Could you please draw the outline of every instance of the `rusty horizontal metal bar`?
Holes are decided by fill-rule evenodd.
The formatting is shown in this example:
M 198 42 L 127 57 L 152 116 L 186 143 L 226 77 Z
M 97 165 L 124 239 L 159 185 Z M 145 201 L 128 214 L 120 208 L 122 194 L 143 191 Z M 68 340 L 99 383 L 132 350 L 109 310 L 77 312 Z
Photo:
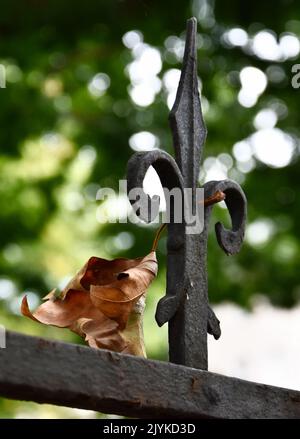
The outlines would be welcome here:
M 259 384 L 170 363 L 144 359 L 91 348 L 28 336 L 8 331 L 6 349 L 0 349 L 0 395 L 7 398 L 47 403 L 143 418 L 149 417 L 210 418 L 300 418 L 300 392 Z

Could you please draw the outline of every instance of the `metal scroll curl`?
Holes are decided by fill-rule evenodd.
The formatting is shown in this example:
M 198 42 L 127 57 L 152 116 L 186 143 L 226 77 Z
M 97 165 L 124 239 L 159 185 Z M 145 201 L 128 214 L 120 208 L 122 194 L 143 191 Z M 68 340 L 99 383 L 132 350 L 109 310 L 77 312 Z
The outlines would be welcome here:
M 179 188 L 183 191 L 183 182 L 180 170 L 172 156 L 165 152 L 160 150 L 155 150 L 153 151 L 137 153 L 132 156 L 128 162 L 127 169 L 127 189 L 130 203 L 136 207 L 137 200 L 129 195 L 136 189 L 142 190 L 145 176 L 150 166 L 153 166 L 159 176 L 162 186 L 170 190 L 174 188 Z M 157 216 L 159 205 L 159 197 L 153 197 L 153 199 L 143 192 L 143 196 L 140 202 L 140 209 L 136 210 L 136 214 L 144 221 L 149 223 Z M 147 203 L 147 207 L 151 207 L 150 213 L 143 203 Z M 173 212 L 167 212 L 172 220 Z
M 232 229 L 230 230 L 226 229 L 220 222 L 216 223 L 215 228 L 216 235 L 219 246 L 221 247 L 226 254 L 231 255 L 235 254 L 239 252 L 243 243 L 247 213 L 247 203 L 245 195 L 240 186 L 235 182 L 231 180 L 224 180 L 220 181 L 210 181 L 204 185 L 205 198 L 210 196 L 219 191 L 225 192 L 225 202 L 230 214 L 232 225 Z M 212 205 L 205 210 L 205 223 L 209 222 L 212 209 Z
M 239 185 L 235 182 L 231 180 L 224 180 L 220 181 L 213 181 L 207 182 L 204 186 L 204 195 L 206 199 L 219 191 L 225 193 L 225 202 L 230 215 L 232 226 L 231 230 L 225 228 L 222 223 L 219 222 L 215 224 L 215 231 L 217 239 L 219 245 L 227 255 L 232 255 L 237 253 L 240 251 L 244 237 L 247 214 L 247 204 L 245 194 Z M 208 304 L 208 313 L 207 332 L 212 335 L 217 339 L 221 336 L 220 322 Z M 213 206 L 212 205 L 205 208 L 205 215 L 204 219 L 205 225 L 204 230 L 206 243 L 204 244 L 207 248 L 208 228 Z
M 127 187 L 129 199 L 139 217 L 146 222 L 151 222 L 157 215 L 159 211 L 159 197 L 150 197 L 144 194 L 141 200 L 137 203 L 135 197 L 131 198 L 130 194 L 132 190 L 143 187 L 143 183 L 146 173 L 150 166 L 154 168 L 158 174 L 163 188 L 170 190 L 179 188 L 183 198 L 184 188 L 184 184 L 181 172 L 176 162 L 170 154 L 160 150 L 156 150 L 148 152 L 136 153 L 130 159 L 127 166 Z M 169 221 L 167 225 L 168 229 L 167 247 L 168 251 L 167 262 L 168 266 L 178 267 L 178 270 L 167 271 L 167 278 L 166 295 L 161 298 L 157 306 L 156 316 L 156 320 L 159 326 L 161 326 L 172 318 L 176 312 L 183 298 L 185 291 L 183 287 L 184 281 L 182 275 L 185 271 L 185 221 L 175 222 L 174 215 L 173 206 L 167 204 L 167 214 Z M 181 208 L 184 209 L 184 202 Z M 142 204 L 146 202 L 147 206 Z M 149 212 L 149 205 L 151 209 Z

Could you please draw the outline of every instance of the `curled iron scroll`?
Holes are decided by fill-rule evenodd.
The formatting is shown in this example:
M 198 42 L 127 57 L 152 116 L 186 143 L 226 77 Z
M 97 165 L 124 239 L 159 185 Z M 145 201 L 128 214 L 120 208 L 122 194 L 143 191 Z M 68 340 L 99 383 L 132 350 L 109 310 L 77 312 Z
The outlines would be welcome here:
M 174 212 L 169 211 L 167 216 L 171 219 L 168 225 L 168 266 L 178 266 L 179 270 L 167 270 L 167 278 L 166 295 L 161 298 L 157 306 L 156 316 L 156 320 L 159 326 L 170 320 L 176 312 L 184 296 L 184 281 L 183 277 L 185 260 L 185 224 L 183 220 L 179 223 L 174 221 Z M 127 171 L 127 186 L 130 203 L 136 205 L 136 200 L 130 198 L 130 190 L 137 188 L 142 188 L 146 173 L 150 166 L 154 168 L 158 174 L 163 188 L 172 189 L 179 188 L 183 194 L 184 185 L 182 175 L 176 161 L 166 152 L 159 150 L 139 153 L 134 154 L 128 162 Z M 141 219 L 147 222 L 151 219 L 153 219 L 158 215 L 159 200 L 150 197 L 146 194 L 142 199 L 152 207 L 152 212 L 148 212 L 147 205 L 135 212 Z M 142 211 L 147 213 L 146 218 L 141 215 Z M 167 203 L 167 210 L 171 207 Z
M 217 240 L 220 246 L 226 254 L 231 255 L 238 253 L 240 251 L 244 237 L 247 212 L 247 204 L 245 194 L 239 185 L 235 182 L 231 180 L 224 180 L 220 181 L 210 181 L 204 185 L 205 197 L 208 197 L 219 191 L 225 192 L 225 202 L 230 214 L 232 225 L 232 229 L 230 230 L 226 229 L 220 222 L 216 223 L 215 229 Z M 205 222 L 208 224 L 212 208 L 211 206 L 206 209 Z
M 154 151 L 135 153 L 128 162 L 127 169 L 127 187 L 129 195 L 132 190 L 136 188 L 143 189 L 143 181 L 150 166 L 153 166 L 159 176 L 162 186 L 171 190 L 174 188 L 179 188 L 183 191 L 183 182 L 180 170 L 172 156 L 165 152 L 160 150 L 154 150 Z M 141 214 L 138 214 L 142 220 L 146 222 L 151 222 L 158 214 L 158 199 L 152 199 L 147 195 L 145 193 L 142 202 L 146 199 L 148 205 L 150 204 L 155 210 L 145 217 L 142 213 L 146 211 L 146 209 L 141 209 Z M 129 196 L 129 201 L 134 205 L 136 201 Z M 172 219 L 172 212 L 170 212 L 170 216 Z
M 230 215 L 232 226 L 231 230 L 227 229 L 219 222 L 215 224 L 215 229 L 217 240 L 219 245 L 227 255 L 232 255 L 239 252 L 243 243 L 247 213 L 247 204 L 245 194 L 239 185 L 235 182 L 231 180 L 224 180 L 220 181 L 213 181 L 207 182 L 204 186 L 204 195 L 206 199 L 219 191 L 225 193 L 225 202 Z M 210 306 L 208 306 L 208 314 L 207 331 L 217 339 L 221 336 L 220 323 Z M 206 233 L 205 238 L 207 240 L 208 227 L 212 211 L 213 206 L 208 206 L 205 210 L 205 222 L 204 233 Z

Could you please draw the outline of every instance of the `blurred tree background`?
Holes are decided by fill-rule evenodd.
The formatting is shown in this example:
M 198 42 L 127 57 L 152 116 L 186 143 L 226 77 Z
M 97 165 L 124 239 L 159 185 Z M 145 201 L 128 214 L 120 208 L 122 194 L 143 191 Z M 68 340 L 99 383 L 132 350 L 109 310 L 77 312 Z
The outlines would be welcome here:
M 265 295 L 277 306 L 291 307 L 299 301 L 300 285 L 298 277 L 300 253 L 300 233 L 297 224 L 300 214 L 299 148 L 300 124 L 298 110 L 299 90 L 293 89 L 291 67 L 299 61 L 300 43 L 300 6 L 295 0 L 253 1 L 231 0 L 195 0 L 191 1 L 117 0 L 61 1 L 12 0 L 1 2 L 0 29 L 0 62 L 6 68 L 6 88 L 0 89 L 0 195 L 1 203 L 0 226 L 0 323 L 8 329 L 70 341 L 82 342 L 67 330 L 45 327 L 20 316 L 20 299 L 26 292 L 33 309 L 54 286 L 62 288 L 70 277 L 93 255 L 107 258 L 141 256 L 149 251 L 156 228 L 151 226 L 102 222 L 105 217 L 112 219 L 127 201 L 123 193 L 114 202 L 96 201 L 97 191 L 102 187 L 118 188 L 118 180 L 125 178 L 127 161 L 133 152 L 159 147 L 173 153 L 167 117 L 175 96 L 183 56 L 186 19 L 194 14 L 198 19 L 198 69 L 203 108 L 208 134 L 199 183 L 213 179 L 232 178 L 240 183 L 247 195 L 249 206 L 248 229 L 244 246 L 239 256 L 228 258 L 217 245 L 215 237 L 211 236 L 208 255 L 209 291 L 211 302 L 232 301 L 249 308 L 253 295 Z M 167 350 L 167 328 L 158 328 L 154 320 L 155 304 L 164 293 L 165 271 L 165 237 L 158 248 L 160 271 L 149 292 L 145 322 L 146 341 L 149 358 L 165 359 Z M 44 416 L 46 410 L 35 404 L 0 400 L 0 416 Z M 82 416 L 82 412 L 46 406 L 52 416 Z M 226 210 L 221 205 L 214 208 L 215 220 L 228 221 Z

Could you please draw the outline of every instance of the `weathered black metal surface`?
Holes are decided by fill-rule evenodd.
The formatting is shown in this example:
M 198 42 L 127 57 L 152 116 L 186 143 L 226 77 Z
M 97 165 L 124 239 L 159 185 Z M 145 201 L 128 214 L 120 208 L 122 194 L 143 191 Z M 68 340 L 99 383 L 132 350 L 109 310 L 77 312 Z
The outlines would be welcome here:
M 72 344 L 68 344 L 7 332 L 7 349 L 0 349 L 0 396 L 9 398 L 34 401 L 40 403 L 48 403 L 134 417 L 219 418 L 300 418 L 300 392 L 245 381 L 208 372 L 163 362 L 155 361 Z
M 157 305 L 156 319 L 159 325 L 169 322 L 169 357 L 171 362 L 207 370 L 207 331 L 218 339 L 220 335 L 219 322 L 208 304 L 206 259 L 208 227 L 212 206 L 204 208 L 204 228 L 201 233 L 187 234 L 185 222 L 178 224 L 173 222 L 173 211 L 169 213 L 171 221 L 168 225 L 167 257 L 167 283 L 166 294 Z M 196 40 L 197 34 L 197 20 L 193 18 L 188 20 L 185 52 L 181 77 L 175 102 L 170 114 L 170 123 L 172 131 L 177 165 L 171 156 L 162 151 L 156 151 L 135 154 L 128 162 L 128 191 L 135 187 L 142 187 L 144 177 L 150 165 L 156 169 L 163 187 L 171 188 L 178 187 L 182 190 L 190 187 L 194 194 L 198 185 L 200 160 L 206 135 L 206 130 L 202 115 L 198 89 Z M 238 184 L 229 180 L 206 183 L 204 187 L 205 197 L 213 195 L 219 189 L 227 195 L 225 201 L 232 219 L 232 230 L 226 230 L 221 223 L 216 223 L 216 234 L 219 245 L 229 255 L 239 252 L 243 240 L 246 217 L 246 198 Z
M 198 89 L 197 64 L 197 49 L 196 45 L 197 29 L 197 22 L 195 18 L 188 20 L 185 51 L 181 76 L 179 85 L 175 101 L 169 117 L 173 138 L 176 160 L 181 170 L 184 179 L 185 187 L 194 188 L 198 185 L 201 155 L 207 132 L 203 119 Z

